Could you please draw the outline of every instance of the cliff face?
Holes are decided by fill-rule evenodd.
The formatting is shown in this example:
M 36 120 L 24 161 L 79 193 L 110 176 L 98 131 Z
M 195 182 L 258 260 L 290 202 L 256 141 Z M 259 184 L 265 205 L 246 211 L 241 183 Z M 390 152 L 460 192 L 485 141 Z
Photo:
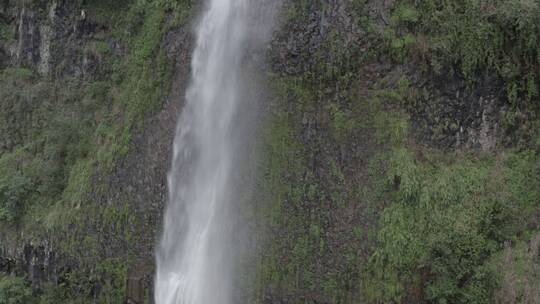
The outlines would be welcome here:
M 189 69 L 191 42 L 188 17 L 192 6 L 188 2 L 162 3 L 143 3 L 96 1 L 4 1 L 0 12 L 2 68 L 1 113 L 1 166 L 2 227 L 0 235 L 1 273 L 25 277 L 35 294 L 44 303 L 63 301 L 124 302 L 142 303 L 150 299 L 153 267 L 153 252 L 166 193 L 165 181 L 177 116 L 181 108 Z
M 494 1 L 489 6 L 471 1 L 454 6 L 433 1 L 384 0 L 324 0 L 318 1 L 285 1 L 267 56 L 268 65 L 260 63 L 267 74 L 271 97 L 264 97 L 266 121 L 262 128 L 255 217 L 259 247 L 249 303 L 384 303 L 388 302 L 513 303 L 538 300 L 538 246 L 540 187 L 538 103 L 539 52 L 539 4 L 535 1 Z M 15 276 L 25 278 L 36 302 L 146 303 L 151 301 L 154 247 L 166 194 L 166 177 L 177 116 L 182 107 L 192 47 L 191 22 L 199 7 L 190 1 L 4 1 L 0 3 L 0 304 L 5 287 Z M 518 271 L 523 264 L 531 271 Z
M 519 271 L 502 260 L 524 261 L 532 269 L 538 269 L 538 259 L 532 263 L 522 248 L 536 248 L 535 237 L 538 232 L 538 92 L 538 52 L 525 46 L 537 40 L 538 3 L 514 3 L 495 2 L 483 6 L 471 0 L 460 4 L 446 4 L 435 1 L 301 1 L 289 3 L 284 9 L 286 20 L 275 37 L 269 57 L 276 75 L 274 84 L 273 119 L 267 128 L 264 178 L 260 185 L 265 191 L 262 199 L 268 202 L 260 217 L 266 219 L 265 234 L 271 235 L 261 259 L 259 295 L 266 303 L 409 303 L 432 302 L 455 303 L 514 303 L 526 298 L 531 304 L 538 293 L 533 278 L 509 279 Z M 508 286 L 502 297 L 497 286 Z M 512 253 L 504 259 L 505 249 Z

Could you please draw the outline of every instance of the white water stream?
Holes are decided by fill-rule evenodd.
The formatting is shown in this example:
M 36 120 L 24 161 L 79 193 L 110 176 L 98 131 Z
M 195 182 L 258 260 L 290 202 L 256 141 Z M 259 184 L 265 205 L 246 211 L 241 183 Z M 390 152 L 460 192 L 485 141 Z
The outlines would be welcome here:
M 249 24 L 254 17 L 250 15 L 254 0 L 208 0 L 196 30 L 196 46 L 192 59 L 192 80 L 186 95 L 186 104 L 179 120 L 174 146 L 173 162 L 168 178 L 169 200 L 165 213 L 163 236 L 157 251 L 157 271 L 155 285 L 155 300 L 157 304 L 230 304 L 232 300 L 233 278 L 235 249 L 232 216 L 229 207 L 237 196 L 231 183 L 239 161 L 236 155 L 238 141 L 233 140 L 241 119 L 242 79 L 240 71 L 241 62 L 245 56 L 249 36 L 253 34 Z

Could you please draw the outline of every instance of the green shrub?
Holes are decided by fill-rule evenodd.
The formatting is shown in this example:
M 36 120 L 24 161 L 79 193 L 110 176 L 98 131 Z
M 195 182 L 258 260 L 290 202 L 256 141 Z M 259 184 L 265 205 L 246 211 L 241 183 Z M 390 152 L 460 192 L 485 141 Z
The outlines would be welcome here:
M 22 278 L 4 277 L 0 277 L 0 304 L 28 304 L 32 303 L 32 293 L 31 289 Z
M 31 180 L 27 177 L 21 175 L 17 175 L 0 180 L 0 221 L 12 222 L 21 216 L 24 210 L 27 198 L 29 198 L 33 187 Z
M 395 150 L 387 173 L 389 190 L 398 183 L 399 189 L 393 195 L 393 204 L 384 210 L 378 235 L 378 245 L 370 261 L 370 274 L 365 288 L 372 299 L 387 301 L 399 301 L 415 290 L 420 290 L 423 297 L 437 303 L 490 303 L 494 291 L 497 287 L 497 281 L 489 262 L 490 258 L 502 250 L 504 242 L 517 236 L 527 229 L 527 224 L 539 206 L 540 194 L 540 180 L 537 157 L 528 153 L 512 154 L 499 161 L 470 159 L 460 157 L 451 161 L 428 155 L 428 162 L 418 162 L 408 150 Z

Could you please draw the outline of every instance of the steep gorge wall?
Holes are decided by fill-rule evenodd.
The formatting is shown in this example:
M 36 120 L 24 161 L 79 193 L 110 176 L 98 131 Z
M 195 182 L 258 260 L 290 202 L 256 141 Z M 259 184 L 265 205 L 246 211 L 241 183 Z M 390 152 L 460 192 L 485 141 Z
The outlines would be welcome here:
M 534 54 L 513 52 L 509 41 L 518 41 L 539 28 L 508 28 L 510 33 L 493 31 L 508 56 L 498 54 L 498 49 L 481 52 L 473 46 L 471 52 L 498 58 L 477 58 L 474 73 L 468 70 L 460 58 L 472 57 L 453 42 L 469 44 L 467 37 L 450 37 L 425 30 L 432 15 L 444 13 L 456 20 L 477 20 L 478 24 L 457 24 L 445 20 L 441 29 L 456 27 L 462 32 L 481 35 L 470 29 L 495 27 L 518 18 L 534 24 L 534 14 L 510 17 L 492 8 L 470 9 L 479 16 L 461 15 L 443 6 L 440 13 L 413 1 L 328 0 L 308 1 L 285 1 L 278 28 L 267 53 L 268 63 L 255 68 L 266 69 L 271 95 L 264 103 L 266 117 L 261 132 L 261 155 L 254 215 L 260 254 L 249 303 L 415 303 L 439 301 L 469 303 L 489 302 L 495 296 L 506 304 L 526 299 L 534 304 L 536 285 L 539 187 L 538 94 L 522 88 L 537 84 L 538 62 L 530 62 Z M 151 297 L 154 247 L 166 194 L 166 177 L 177 116 L 182 106 L 192 46 L 190 22 L 200 6 L 188 1 L 4 1 L 0 3 L 0 136 L 0 199 L 0 273 L 26 277 L 40 302 L 150 303 Z M 506 57 L 525 63 L 517 77 L 494 65 Z M 526 263 L 532 273 L 519 273 L 518 266 Z

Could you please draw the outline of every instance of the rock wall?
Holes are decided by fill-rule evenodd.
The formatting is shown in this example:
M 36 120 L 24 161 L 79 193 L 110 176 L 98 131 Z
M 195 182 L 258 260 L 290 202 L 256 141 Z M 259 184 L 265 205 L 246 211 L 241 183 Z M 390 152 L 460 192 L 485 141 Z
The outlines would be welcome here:
M 70 206 L 59 207 L 64 214 L 48 223 L 47 216 L 53 216 L 54 202 L 40 212 L 39 218 L 25 214 L 18 220 L 21 224 L 4 223 L 0 237 L 0 273 L 25 277 L 37 296 L 55 298 L 57 292 L 67 299 L 72 296 L 86 298 L 99 302 L 126 301 L 130 303 L 146 303 L 151 297 L 155 245 L 166 195 L 166 175 L 170 161 L 171 145 L 176 127 L 176 120 L 183 103 L 185 88 L 188 79 L 192 44 L 189 21 L 178 23 L 179 17 L 172 9 L 166 8 L 163 14 L 168 16 L 158 26 L 169 27 L 157 40 L 156 50 L 160 50 L 171 71 L 163 86 L 165 90 L 158 109 L 149 110 L 135 125 L 125 127 L 123 135 L 128 131 L 129 140 L 124 155 L 114 154 L 114 162 L 104 165 L 98 160 L 91 165 L 92 174 L 78 186 L 82 189 L 82 197 Z M 132 41 L 120 38 L 118 32 L 126 29 L 102 17 L 99 5 L 78 1 L 3 1 L 0 13 L 2 34 L 0 42 L 0 67 L 6 78 L 11 76 L 10 71 L 27 73 L 24 77 L 6 86 L 6 94 L 0 103 L 6 120 L 0 123 L 2 156 L 14 154 L 20 148 L 42 139 L 36 130 L 41 125 L 45 130 L 57 119 L 67 118 L 49 115 L 49 111 L 63 113 L 66 108 L 73 107 L 72 118 L 83 121 L 89 115 L 90 125 L 121 129 L 128 117 L 121 100 L 115 101 L 115 96 L 128 79 L 116 83 L 110 77 L 126 77 L 132 55 L 136 50 L 132 49 Z M 121 140 L 116 137 L 109 139 L 91 134 L 93 130 L 81 130 L 84 134 L 76 140 L 90 139 L 96 145 L 118 145 Z M 59 164 L 62 171 L 66 171 L 60 192 L 52 199 L 62 201 L 69 184 L 69 163 Z M 92 87 L 106 86 L 107 91 L 95 91 Z M 116 113 L 112 120 L 107 117 L 111 111 Z M 131 4 L 126 2 L 120 8 L 129 8 Z M 58 290 L 60 285 L 67 287 L 66 291 Z M 82 159 L 99 157 L 89 154 Z M 89 108 L 86 114 L 76 113 Z M 131 39 L 135 40 L 138 33 L 134 32 Z M 64 156 L 60 155 L 60 162 L 65 162 Z M 109 7 L 105 9 L 119 9 L 113 5 Z M 184 16 L 190 12 L 179 10 Z M 133 14 L 125 10 L 124 15 Z M 24 94 L 35 89 L 35 93 Z
M 455 236 L 443 229 L 448 224 L 425 219 L 419 214 L 423 207 L 441 210 L 442 216 L 450 216 L 456 207 L 475 217 L 487 219 L 467 208 L 473 198 L 464 198 L 463 185 L 482 185 L 473 197 L 482 197 L 482 208 L 492 204 L 491 195 L 508 198 L 514 186 L 496 178 L 508 179 L 512 171 L 536 185 L 539 178 L 510 165 L 509 152 L 525 143 L 517 138 L 529 138 L 523 128 L 508 128 L 507 116 L 516 114 L 519 120 L 530 114 L 527 125 L 535 120 L 525 105 L 517 110 L 509 101 L 506 80 L 491 71 L 478 71 L 473 80 L 464 76 L 457 60 L 437 70 L 437 47 L 443 36 L 428 42 L 427 34 L 414 25 L 429 16 L 419 15 L 423 6 L 433 8 L 430 4 L 410 1 L 344 1 L 289 1 L 284 9 L 284 23 L 275 36 L 269 56 L 275 79 L 272 87 L 277 96 L 270 104 L 274 122 L 267 126 L 265 164 L 262 168 L 261 199 L 267 204 L 260 217 L 264 223 L 265 251 L 260 255 L 259 300 L 265 303 L 421 303 L 443 299 L 451 302 L 470 296 L 467 284 L 478 284 L 478 294 L 484 293 L 489 300 L 492 284 L 499 279 L 493 272 L 477 282 L 469 272 L 461 282 L 455 273 L 461 266 L 446 264 L 459 255 L 450 248 L 469 248 L 463 235 Z M 521 220 L 510 212 L 504 225 L 494 221 L 488 224 L 504 229 L 528 229 L 516 223 Z M 438 284 L 454 284 L 452 280 L 459 280 L 455 295 L 436 295 Z M 483 246 L 478 254 L 497 260 L 498 254 Z M 488 239 L 500 250 L 504 243 L 490 235 L 477 236 Z M 537 168 L 537 157 L 515 156 Z M 489 182 L 479 175 L 471 177 L 476 171 L 491 172 Z M 535 213 L 525 213 L 530 225 L 536 227 Z M 411 269 L 407 263 L 415 263 L 418 251 L 425 255 Z M 484 231 L 470 222 L 467 231 Z M 470 263 L 484 269 L 483 258 Z M 524 198 L 513 197 L 511 201 L 526 205 Z M 457 231 L 462 217 L 451 220 Z M 443 247 L 430 248 L 421 246 L 431 242 Z M 460 171 L 460 163 L 469 166 L 466 174 Z M 531 187 L 526 192 L 535 197 L 539 194 Z M 446 245 L 437 244 L 446 241 L 442 234 L 452 238 Z M 440 235 L 423 237 L 443 228 Z M 439 257 L 444 250 L 452 252 L 451 256 Z M 441 268 L 452 273 L 436 273 Z M 430 53 L 430 42 L 436 50 Z

